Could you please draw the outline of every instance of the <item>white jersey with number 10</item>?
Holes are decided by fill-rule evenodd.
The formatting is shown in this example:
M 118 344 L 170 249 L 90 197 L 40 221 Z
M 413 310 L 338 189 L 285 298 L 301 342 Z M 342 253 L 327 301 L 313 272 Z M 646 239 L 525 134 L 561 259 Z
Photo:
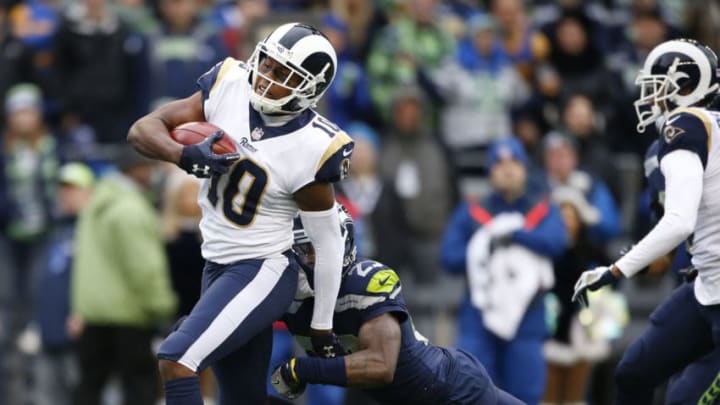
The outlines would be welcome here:
M 198 199 L 203 215 L 200 225 L 203 239 L 202 249 L 203 257 L 209 261 L 224 264 L 251 258 L 270 258 L 281 254 L 293 245 L 292 223 L 298 209 L 292 195 L 304 186 L 316 182 L 336 182 L 347 176 L 353 144 L 349 136 L 335 125 L 310 108 L 284 125 L 277 127 L 265 126 L 260 114 L 250 106 L 249 95 L 252 90 L 249 79 L 249 72 L 244 63 L 228 57 L 197 80 L 203 95 L 203 107 L 206 120 L 224 130 L 233 140 L 241 157 L 231 168 L 227 174 L 203 180 Z

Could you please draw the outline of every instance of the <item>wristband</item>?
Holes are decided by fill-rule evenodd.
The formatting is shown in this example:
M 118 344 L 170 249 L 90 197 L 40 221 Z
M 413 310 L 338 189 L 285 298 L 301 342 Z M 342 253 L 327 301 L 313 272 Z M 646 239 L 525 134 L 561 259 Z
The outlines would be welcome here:
M 347 386 L 347 375 L 345 367 L 345 361 L 344 357 L 329 358 L 307 357 L 297 358 L 293 369 L 298 380 L 302 382 L 314 384 L 327 384 L 339 386 Z

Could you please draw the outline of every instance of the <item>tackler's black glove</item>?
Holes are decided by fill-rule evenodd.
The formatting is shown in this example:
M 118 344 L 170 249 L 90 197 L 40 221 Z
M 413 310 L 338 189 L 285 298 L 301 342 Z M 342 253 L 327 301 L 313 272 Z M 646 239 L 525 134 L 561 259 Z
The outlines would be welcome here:
M 689 266 L 678 270 L 678 274 L 682 277 L 684 282 L 693 282 L 697 276 L 698 272 L 696 268 L 692 265 L 689 265 Z
M 294 358 L 276 367 L 271 376 L 271 383 L 277 392 L 279 394 L 288 399 L 294 399 L 302 395 L 306 388 L 307 384 L 298 380 L 295 375 L 294 368 L 295 360 Z
M 214 153 L 212 149 L 213 144 L 222 138 L 224 131 L 217 131 L 200 143 L 184 146 L 178 166 L 188 173 L 200 178 L 208 178 L 217 175 L 227 173 L 231 164 L 241 156 L 237 153 L 219 154 Z
M 308 352 L 308 355 L 326 358 L 333 358 L 346 355 L 347 353 L 346 349 L 341 344 L 338 337 L 333 333 L 328 334 L 316 335 L 311 335 L 311 343 L 313 348 L 313 352 Z

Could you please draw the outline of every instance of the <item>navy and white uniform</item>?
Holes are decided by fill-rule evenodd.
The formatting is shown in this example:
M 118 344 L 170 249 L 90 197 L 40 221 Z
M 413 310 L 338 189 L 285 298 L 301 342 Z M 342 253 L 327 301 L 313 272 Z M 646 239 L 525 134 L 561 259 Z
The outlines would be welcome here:
M 228 58 L 199 78 L 198 83 L 203 96 L 205 120 L 223 129 L 231 138 L 241 156 L 226 174 L 203 180 L 197 200 L 202 209 L 201 231 L 203 239 L 202 253 L 207 262 L 203 275 L 201 298 L 188 317 L 162 344 L 157 357 L 175 361 L 196 372 L 212 364 L 220 385 L 220 403 L 263 403 L 265 396 L 265 373 L 271 352 L 272 322 L 280 318 L 292 301 L 297 285 L 297 263 L 291 253 L 293 219 L 299 211 L 292 195 L 305 186 L 315 182 L 336 182 L 347 174 L 353 144 L 348 135 L 310 108 L 281 126 L 267 127 L 260 115 L 250 104 L 250 71 L 243 62 Z
M 716 349 L 711 353 L 686 367 L 680 372 L 672 376 L 667 387 L 665 398 L 665 405 L 696 405 L 704 395 L 713 396 L 712 391 L 718 391 L 715 395 L 720 394 L 720 389 L 711 389 L 716 383 L 720 388 L 720 380 L 718 376 L 720 369 L 720 350 Z M 646 152 L 644 166 L 650 196 L 653 219 L 655 222 L 662 217 L 665 188 L 665 180 L 660 170 L 658 157 L 661 141 L 658 139 L 653 142 Z M 674 273 L 690 264 L 690 259 L 687 249 L 689 244 L 683 243 L 676 250 L 671 269 Z
M 638 405 L 651 403 L 654 388 L 672 375 L 707 355 L 720 343 L 720 198 L 720 113 L 701 108 L 678 108 L 672 112 L 662 126 L 658 152 L 658 161 L 666 192 L 662 198 L 664 214 L 653 230 L 615 265 L 627 276 L 632 276 L 651 260 L 682 242 L 684 237 L 683 228 L 692 231 L 691 260 L 699 274 L 693 282 L 683 284 L 650 315 L 650 327 L 627 350 L 616 371 L 618 392 L 617 403 Z M 699 391 L 698 387 L 676 385 L 671 403 L 698 403 L 697 396 L 689 402 L 675 398 L 687 397 L 687 391 Z M 709 385 L 715 376 L 706 368 L 703 372 L 706 376 L 705 383 L 710 394 L 715 391 Z M 717 398 L 704 398 L 702 403 L 712 404 Z
M 415 330 L 401 292 L 402 288 L 399 277 L 393 270 L 381 263 L 369 259 L 357 263 L 343 279 L 333 318 L 335 333 L 339 335 L 344 346 L 351 352 L 357 351 L 357 338 L 360 328 L 364 323 L 385 313 L 393 314 L 400 322 L 401 334 L 401 345 L 393 382 L 385 386 L 363 390 L 381 404 L 441 405 L 446 404 L 468 405 L 521 404 L 518 400 L 495 387 L 484 368 L 476 358 L 465 351 L 435 346 Z M 310 323 L 313 305 L 313 297 L 294 301 L 284 319 L 295 338 L 306 350 L 310 350 Z

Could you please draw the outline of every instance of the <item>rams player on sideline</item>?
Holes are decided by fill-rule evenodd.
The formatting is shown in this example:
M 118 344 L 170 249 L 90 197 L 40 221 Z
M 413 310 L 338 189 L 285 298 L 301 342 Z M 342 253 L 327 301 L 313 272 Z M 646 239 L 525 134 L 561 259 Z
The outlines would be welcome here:
M 653 389 L 672 375 L 713 350 L 720 342 L 720 197 L 720 113 L 705 108 L 716 97 L 719 87 L 717 55 L 707 47 L 693 40 L 670 40 L 657 46 L 648 55 L 636 81 L 641 91 L 640 97 L 634 104 L 639 121 L 638 130 L 642 133 L 646 126 L 655 124 L 660 131 L 659 166 L 665 181 L 664 212 L 662 218 L 649 233 L 613 265 L 585 271 L 576 284 L 573 299 L 586 303 L 586 290 L 595 290 L 623 276 L 631 277 L 659 257 L 669 252 L 692 235 L 691 260 L 698 273 L 693 282 L 681 284 L 651 315 L 649 328 L 629 346 L 615 372 L 617 391 L 616 405 L 643 405 L 653 403 Z
M 342 354 L 342 349 L 332 331 L 332 317 L 340 281 L 339 268 L 342 262 L 342 245 L 332 183 L 342 179 L 348 172 L 353 143 L 347 134 L 312 109 L 333 80 L 337 65 L 335 52 L 327 38 L 318 30 L 306 24 L 290 23 L 279 27 L 257 45 L 247 64 L 230 58 L 224 60 L 198 79 L 199 90 L 188 98 L 168 103 L 140 119 L 131 128 L 127 140 L 146 156 L 175 163 L 189 173 L 203 179 L 198 199 L 201 209 L 202 254 L 206 261 L 202 279 L 202 295 L 188 317 L 162 343 L 158 355 L 167 405 L 202 405 L 198 372 L 211 365 L 219 384 L 219 404 L 263 404 L 267 396 L 264 370 L 268 369 L 272 343 L 271 323 L 282 316 L 294 298 L 298 276 L 296 259 L 291 253 L 293 220 L 298 213 L 317 251 L 317 303 L 312 314 L 310 336 L 315 351 L 329 355 Z M 181 124 L 193 121 L 207 121 L 225 130 L 237 146 L 238 154 L 215 155 L 211 145 L 222 136 L 220 132 L 195 145 L 183 146 L 170 139 L 169 131 Z
M 494 386 L 485 369 L 475 357 L 459 349 L 448 349 L 431 344 L 415 330 L 404 300 L 398 275 L 382 263 L 371 260 L 356 260 L 353 222 L 344 207 L 339 205 L 340 229 L 345 241 L 342 268 L 343 277 L 335 311 L 334 326 L 349 354 L 332 358 L 306 357 L 293 358 L 275 368 L 270 379 L 277 392 L 288 399 L 294 399 L 302 393 L 308 383 L 359 387 L 381 404 L 446 405 L 521 405 L 521 401 Z M 312 349 L 309 343 L 311 313 L 314 309 L 315 300 L 312 296 L 313 275 L 317 266 L 314 245 L 300 221 L 295 221 L 293 251 L 298 254 L 301 272 L 297 295 L 287 314 L 283 318 L 289 330 L 306 350 Z

